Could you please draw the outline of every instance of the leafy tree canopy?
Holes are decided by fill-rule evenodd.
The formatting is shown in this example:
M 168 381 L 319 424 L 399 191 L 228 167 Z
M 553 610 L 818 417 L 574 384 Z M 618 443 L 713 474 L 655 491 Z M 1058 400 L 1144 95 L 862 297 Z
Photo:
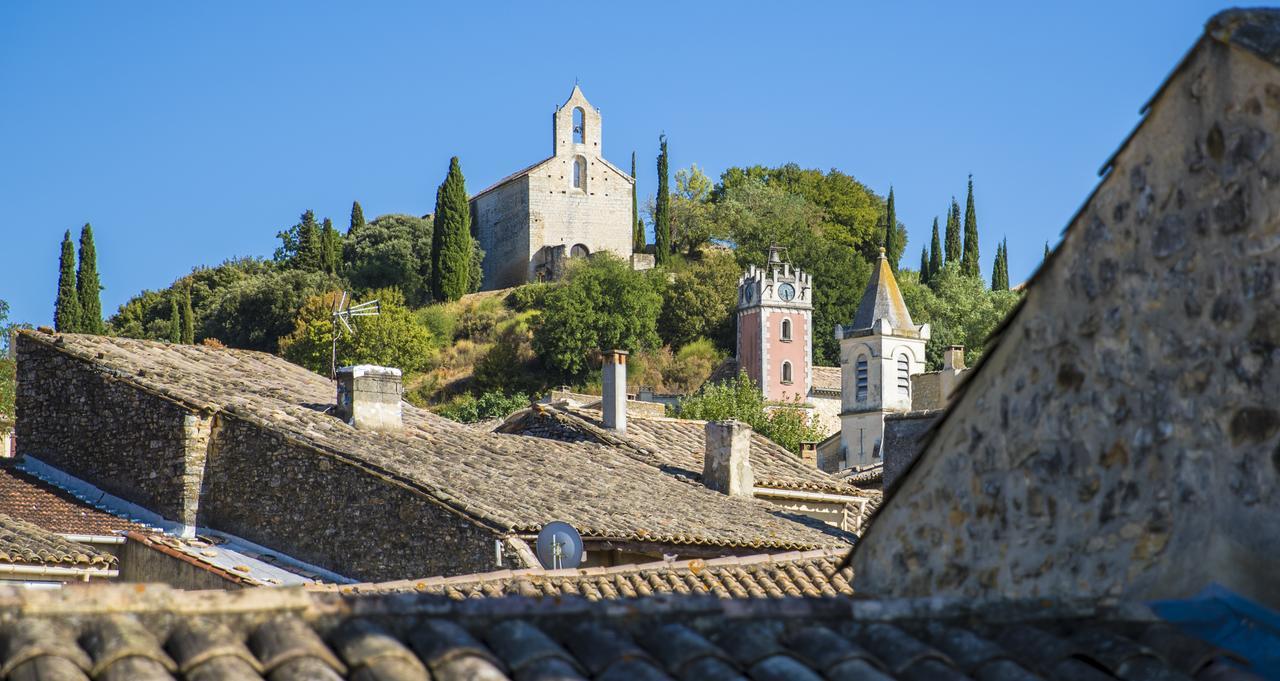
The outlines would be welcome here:
M 816 418 L 797 408 L 766 405 L 761 390 L 743 371 L 734 380 L 706 386 L 700 392 L 681 401 L 675 410 L 677 417 L 706 420 L 721 420 L 734 419 L 747 423 L 755 430 L 790 451 L 798 454 L 801 442 L 819 442 L 828 435 Z
M 357 318 L 356 333 L 351 334 L 340 328 L 337 346 L 337 365 L 374 364 L 398 368 L 407 373 L 421 371 L 427 367 L 434 348 L 431 332 L 406 308 L 403 295 L 394 287 L 369 291 L 369 298 L 380 300 L 381 315 Z M 280 339 L 280 353 L 287 359 L 318 373 L 328 375 L 330 371 L 333 335 L 332 312 L 342 296 L 340 291 L 329 292 L 308 297 L 299 310 L 291 333 Z
M 981 279 L 963 274 L 959 262 L 948 262 L 932 281 L 932 287 L 921 284 L 916 272 L 904 271 L 898 281 L 906 303 L 916 324 L 931 323 L 932 335 L 926 347 L 927 368 L 932 371 L 942 367 L 942 356 L 947 346 L 957 344 L 964 345 L 966 363 L 972 367 L 984 351 L 989 335 L 1020 299 L 1017 291 L 989 291 Z
M 351 236 L 346 239 L 344 254 L 347 275 L 352 286 L 359 291 L 396 286 L 402 290 L 408 303 L 416 306 L 426 304 L 430 299 L 430 253 L 433 230 L 432 221 L 408 215 L 395 214 L 381 216 L 362 226 Z
M 741 268 L 730 253 L 712 253 L 675 274 L 671 282 L 663 288 L 663 304 L 658 326 L 663 341 L 675 348 L 680 348 L 700 338 L 707 338 L 720 348 L 733 349 L 737 285 Z

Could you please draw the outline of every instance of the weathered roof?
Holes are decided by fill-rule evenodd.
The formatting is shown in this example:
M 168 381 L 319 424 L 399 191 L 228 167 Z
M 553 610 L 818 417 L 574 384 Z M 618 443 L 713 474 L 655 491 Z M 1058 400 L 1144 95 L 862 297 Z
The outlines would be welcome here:
M 936 409 L 886 415 L 881 447 L 882 467 L 882 479 L 886 488 L 892 486 L 897 477 L 908 468 L 923 449 L 927 436 L 942 417 L 944 410 Z
M 178 592 L 163 587 L 127 585 L 75 586 L 56 591 L 0 590 L 5 645 L 0 648 L 0 664 L 13 678 L 104 679 L 344 679 L 412 681 L 478 679 L 964 679 L 1115 679 L 1207 678 L 1237 659 L 1229 653 L 1183 634 L 1141 605 L 1037 599 L 1033 602 L 869 601 L 845 598 L 729 600 L 705 597 L 659 597 L 595 603 L 571 596 L 553 599 L 497 598 L 457 600 L 422 594 L 346 596 L 289 589 L 249 589 L 225 592 Z M 1237 669 L 1230 678 L 1255 678 Z
M 802 550 L 845 545 L 850 535 L 752 499 L 734 498 L 675 479 L 611 447 L 579 445 L 483 432 L 407 404 L 403 405 L 404 430 L 391 434 L 355 429 L 327 413 L 334 399 L 334 388 L 326 378 L 266 353 L 105 337 L 23 331 L 19 342 L 34 341 L 91 364 L 96 370 L 188 408 L 235 418 L 280 435 L 321 455 L 356 462 L 363 469 L 421 490 L 430 498 L 496 530 L 532 533 L 551 520 L 571 522 L 584 536 L 664 543 Z
M 553 405 L 538 405 L 513 415 L 498 430 L 502 432 L 575 442 L 594 442 L 615 447 L 670 474 L 701 483 L 705 450 L 705 421 L 691 419 L 636 417 L 628 415 L 626 433 L 612 432 L 603 426 L 600 411 Z M 835 494 L 858 495 L 860 490 L 804 463 L 795 455 L 761 434 L 752 432 L 750 457 L 756 486 L 776 489 L 809 490 Z
M 838 394 L 842 391 L 841 380 L 841 367 L 812 366 L 812 389 L 825 392 Z
M 851 331 L 871 329 L 876 322 L 883 319 L 891 326 L 895 333 L 912 332 L 916 330 L 889 263 L 883 249 L 852 321 L 846 328 Z
M 0 513 L 0 563 L 10 565 L 65 567 L 110 567 L 116 563 L 115 557 L 90 546 L 69 540 L 31 523 Z
M 549 570 L 538 568 L 496 571 L 489 573 L 352 585 L 315 585 L 309 589 L 350 593 L 384 593 L 407 592 L 439 594 L 455 599 L 505 596 L 544 597 L 579 596 L 592 600 L 631 598 L 657 594 L 708 595 L 724 598 L 768 598 L 852 595 L 851 570 L 839 567 L 848 551 L 841 549 L 672 561 L 573 569 Z
M 2 465 L 0 469 L 0 512 L 36 525 L 52 533 L 78 535 L 112 535 L 130 531 L 148 531 L 146 526 L 114 514 L 107 509 L 60 488 L 12 465 Z

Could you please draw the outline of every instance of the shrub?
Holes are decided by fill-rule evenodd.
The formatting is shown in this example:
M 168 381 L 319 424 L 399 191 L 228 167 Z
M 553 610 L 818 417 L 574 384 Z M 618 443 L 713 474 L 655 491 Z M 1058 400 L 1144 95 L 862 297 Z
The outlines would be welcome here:
M 492 390 L 483 393 L 478 397 L 470 393 L 464 393 L 435 408 L 436 414 L 465 423 L 472 423 L 497 418 L 503 418 L 518 410 L 529 406 L 530 401 L 527 395 L 521 394 L 508 395 L 500 391 Z
M 535 309 L 540 309 L 544 306 L 547 293 L 551 290 L 553 284 L 545 283 L 532 283 L 514 289 L 507 297 L 507 305 L 517 311 L 525 311 Z

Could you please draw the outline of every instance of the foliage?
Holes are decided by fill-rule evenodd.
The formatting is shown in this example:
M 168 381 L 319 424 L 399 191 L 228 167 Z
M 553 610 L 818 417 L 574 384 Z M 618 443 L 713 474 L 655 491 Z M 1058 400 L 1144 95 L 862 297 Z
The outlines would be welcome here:
M 468 274 L 468 278 L 467 293 L 473 293 L 480 291 L 483 286 L 483 261 L 485 256 L 485 252 L 481 247 L 478 240 L 473 238 L 471 241 L 472 251 L 469 263 L 470 267 Z
M 323 228 L 316 221 L 314 212 L 308 208 L 299 216 L 299 222 L 287 229 L 276 233 L 281 242 L 274 254 L 274 260 L 287 267 L 307 271 L 324 270 L 324 237 Z
M 644 225 L 639 216 L 639 209 L 636 178 L 636 153 L 634 150 L 631 156 L 632 198 L 633 252 L 642 252 L 646 246 L 646 241 Z
M 170 296 L 169 341 L 176 344 L 182 342 L 182 326 L 181 311 L 179 305 L 177 296 Z
M 588 367 L 587 357 L 593 352 L 618 348 L 631 351 L 656 348 L 659 343 L 656 322 L 661 307 L 660 276 L 634 271 L 622 260 L 606 252 L 602 252 L 589 259 L 572 262 L 564 280 L 546 295 L 544 311 L 534 329 L 534 346 L 546 366 L 568 375 L 581 375 Z
M 677 170 L 675 177 L 677 191 L 670 196 L 670 236 L 672 251 L 683 251 L 691 255 L 713 238 L 722 236 L 713 217 L 713 206 L 710 202 L 712 182 L 695 164 L 688 169 Z
M 355 236 L 366 224 L 362 208 L 358 201 L 353 201 L 349 222 L 349 227 L 347 233 L 348 238 Z
M 77 296 L 80 308 L 81 319 L 79 329 L 81 333 L 100 335 L 104 329 L 101 306 L 101 286 L 96 265 L 96 250 L 90 224 L 86 223 L 81 229 L 79 245 L 79 264 L 77 274 Z
M 358 228 L 353 236 L 348 236 L 344 245 L 345 272 L 351 284 L 356 290 L 363 291 L 394 286 L 400 288 L 410 305 L 422 305 L 430 300 L 429 278 L 432 226 L 429 221 L 409 215 L 394 214 L 381 216 Z
M 963 253 L 961 263 L 961 271 L 968 276 L 975 277 L 980 277 L 979 237 L 974 200 L 972 174 L 968 179 L 968 188 L 964 221 L 964 234 Z
M 499 322 L 505 315 L 501 299 L 497 297 L 482 297 L 459 302 L 456 306 L 457 314 L 456 336 L 479 342 L 486 342 L 491 341 L 496 330 Z
M 82 310 L 79 303 L 76 282 L 76 258 L 74 245 L 71 239 L 69 230 L 67 230 L 62 241 L 59 265 L 59 277 L 54 316 L 55 327 L 56 331 L 74 333 L 80 331 L 82 316 Z
M 9 306 L 6 301 L 0 299 L 0 433 L 8 432 L 13 428 L 15 416 L 16 376 L 16 363 L 9 351 L 9 340 L 14 329 L 8 322 L 8 314 Z
M 729 349 L 733 347 L 737 286 L 741 268 L 729 253 L 714 253 L 675 274 L 663 291 L 663 304 L 658 326 L 663 341 L 675 348 L 680 348 L 700 337 L 709 339 L 718 347 Z
M 332 221 L 326 217 L 323 222 L 323 227 L 320 234 L 320 259 L 321 263 L 320 270 L 329 274 L 336 275 L 340 273 L 343 262 L 343 237 L 334 227 Z
M 707 339 L 697 339 L 686 344 L 674 353 L 669 346 L 638 352 L 631 356 L 628 369 L 630 385 L 645 386 L 660 392 L 688 394 L 700 387 L 715 368 L 725 359 L 726 353 Z
M 516 311 L 523 311 L 541 308 L 544 304 L 547 293 L 553 288 L 553 284 L 540 282 L 528 284 L 518 287 L 511 291 L 506 300 L 507 304 Z
M 438 189 L 434 217 L 432 249 L 431 287 L 434 299 L 440 301 L 453 301 L 470 291 L 473 252 L 470 208 L 458 157 L 451 158 L 447 177 Z
M 681 401 L 675 410 L 677 417 L 706 420 L 721 420 L 734 419 L 747 423 L 755 430 L 793 453 L 798 453 L 801 442 L 818 442 L 826 437 L 826 433 L 815 416 L 808 416 L 802 409 L 786 406 L 767 406 L 760 389 L 743 371 L 734 380 L 706 386 L 700 392 Z
M 184 287 L 183 292 L 183 303 L 181 311 L 181 319 L 182 321 L 180 342 L 184 344 L 194 344 L 195 340 L 194 321 L 194 313 L 192 303 L 190 285 Z
M 961 274 L 958 263 L 948 263 L 936 277 L 933 288 L 921 285 L 915 273 L 905 271 L 899 279 L 899 284 L 915 324 L 931 323 L 932 333 L 926 348 L 927 369 L 932 370 L 941 369 L 942 355 L 947 346 L 955 344 L 964 345 L 966 362 L 970 366 L 977 362 L 984 350 L 989 335 L 1006 315 L 1016 304 L 1020 294 L 1014 291 L 989 291 L 980 279 Z
M 954 263 L 959 264 L 961 256 L 961 238 L 959 212 L 958 205 L 953 195 L 949 209 L 945 229 L 945 263 Z
M 674 245 L 671 238 L 670 194 L 668 183 L 668 149 L 665 134 L 660 136 L 660 152 L 657 158 L 657 182 L 656 207 L 654 212 L 655 250 L 656 263 L 661 266 L 667 264 Z
M 283 269 L 273 269 L 261 275 L 245 278 L 223 290 L 217 291 L 216 303 L 211 304 L 207 315 L 201 320 L 199 337 L 216 337 L 231 347 L 274 352 L 278 350 L 278 340 L 292 331 L 299 310 L 306 300 L 325 291 L 341 288 L 341 282 L 332 276 L 322 273 Z M 198 306 L 196 318 L 200 319 Z
M 435 304 L 418 309 L 415 313 L 418 323 L 423 325 L 429 329 L 438 347 L 449 344 L 454 340 L 457 317 L 447 304 Z
M 1007 239 L 1003 239 L 1001 243 L 997 245 L 997 251 L 996 258 L 993 264 L 991 289 L 994 291 L 1005 291 L 1009 290 L 1008 268 L 1007 257 Z
M 502 326 L 497 334 L 493 344 L 475 365 L 473 375 L 477 388 L 484 390 L 514 391 L 534 394 L 542 392 L 549 385 L 538 357 L 533 347 L 533 336 L 528 317 L 537 313 L 528 313 Z
M 527 395 L 519 393 L 510 396 L 496 389 L 484 393 L 477 397 L 469 393 L 461 394 L 435 409 L 436 413 L 447 418 L 465 423 L 473 423 L 498 418 L 503 418 L 518 410 L 528 407 L 531 401 Z
M 886 210 L 884 224 L 884 246 L 887 258 L 893 272 L 897 274 L 900 261 L 906 246 L 906 233 L 904 228 L 897 222 L 894 193 L 891 186 L 886 204 Z
M 932 285 L 933 278 L 941 271 L 943 264 L 943 254 L 939 236 L 938 221 L 936 215 L 933 222 L 928 268 L 921 271 L 921 279 L 922 283 Z
M 406 373 L 426 369 L 434 347 L 430 331 L 416 320 L 412 313 L 405 307 L 403 295 L 396 289 L 388 288 L 370 292 L 381 302 L 381 315 L 358 318 L 355 334 L 340 329 L 337 344 L 337 365 L 374 364 L 399 368 Z M 332 312 L 341 294 L 338 290 L 309 297 L 301 307 L 295 320 L 293 332 L 280 340 L 280 353 L 287 359 L 318 373 L 329 375 L 333 338 Z

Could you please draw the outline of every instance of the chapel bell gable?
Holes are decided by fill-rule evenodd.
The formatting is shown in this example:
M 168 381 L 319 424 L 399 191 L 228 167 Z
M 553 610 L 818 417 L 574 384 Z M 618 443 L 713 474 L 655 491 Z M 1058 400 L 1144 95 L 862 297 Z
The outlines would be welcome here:
M 567 102 L 557 108 L 553 116 L 553 153 L 556 157 L 586 154 L 593 156 L 602 156 L 601 116 L 599 110 L 588 101 L 576 83 Z

